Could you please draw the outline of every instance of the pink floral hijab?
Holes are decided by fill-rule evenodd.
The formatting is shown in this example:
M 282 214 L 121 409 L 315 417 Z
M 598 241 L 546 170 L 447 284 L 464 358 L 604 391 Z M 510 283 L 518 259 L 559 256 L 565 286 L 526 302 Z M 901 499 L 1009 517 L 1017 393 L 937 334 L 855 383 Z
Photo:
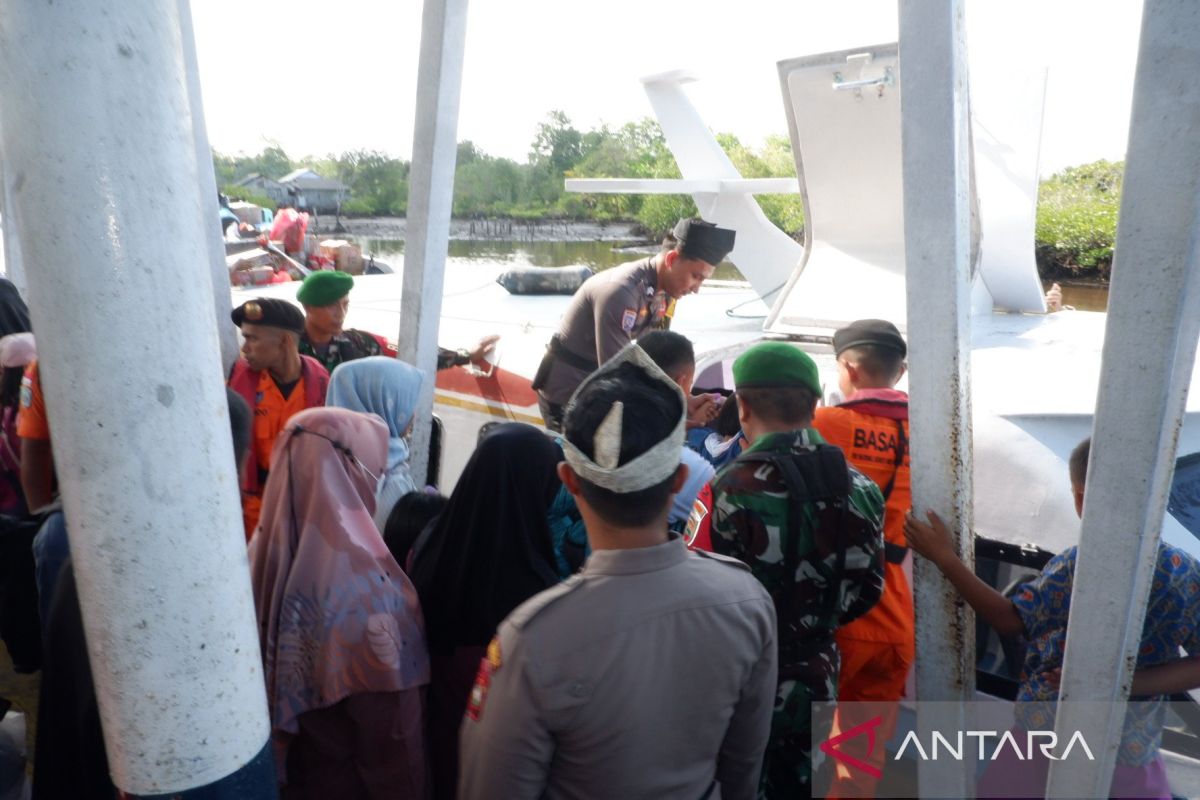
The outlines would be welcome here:
M 308 711 L 330 706 L 353 694 L 411 689 L 429 682 L 429 660 L 417 593 L 386 547 L 373 521 L 377 480 L 387 464 L 388 428 L 376 416 L 327 407 L 308 409 L 292 417 L 274 445 L 260 523 L 248 548 L 273 730 L 286 733 L 298 733 L 297 717 Z

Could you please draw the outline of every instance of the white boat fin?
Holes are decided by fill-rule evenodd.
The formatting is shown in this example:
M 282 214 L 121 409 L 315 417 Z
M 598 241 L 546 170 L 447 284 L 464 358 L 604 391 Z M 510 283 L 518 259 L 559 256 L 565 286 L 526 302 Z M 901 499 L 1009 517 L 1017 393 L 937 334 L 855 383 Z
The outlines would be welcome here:
M 788 193 L 798 191 L 796 179 L 744 179 L 714 137 L 684 91 L 682 84 L 696 80 L 689 72 L 676 71 L 642 78 L 646 93 L 683 177 L 678 181 L 658 180 L 645 181 L 617 179 L 601 182 L 591 179 L 573 179 L 566 182 L 567 191 L 691 194 L 703 219 L 739 232 L 729 257 L 768 305 L 772 304 L 803 254 L 803 247 L 769 221 L 751 195 L 757 193 Z

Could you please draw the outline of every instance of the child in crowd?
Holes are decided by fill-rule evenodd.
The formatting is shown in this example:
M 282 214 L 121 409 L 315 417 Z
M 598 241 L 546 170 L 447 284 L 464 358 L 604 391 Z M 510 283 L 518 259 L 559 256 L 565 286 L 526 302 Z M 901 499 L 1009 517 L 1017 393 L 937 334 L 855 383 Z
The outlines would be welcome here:
M 396 561 L 408 574 L 410 570 L 412 554 L 416 542 L 422 532 L 441 512 L 447 505 L 447 498 L 433 490 L 407 492 L 397 500 L 387 517 L 384 533 L 384 540 Z
M 1002 636 L 1024 636 L 1028 645 L 1017 695 L 1016 726 L 1026 731 L 1053 728 L 1053 703 L 1058 693 L 1056 675 L 1063 662 L 1077 548 L 1072 546 L 1049 561 L 1037 578 L 1023 586 L 1009 599 L 979 578 L 956 554 L 950 532 L 932 510 L 924 523 L 911 512 L 906 518 L 905 531 L 909 546 L 936 566 L 971 606 Z M 1200 654 L 1200 596 L 1190 589 L 1200 583 L 1200 563 L 1184 551 L 1160 543 L 1138 654 L 1138 667 L 1160 666 L 1177 659 L 1180 646 L 1193 656 Z M 1172 797 L 1159 747 L 1163 730 L 1157 702 L 1141 702 L 1130 706 L 1111 786 L 1111 797 Z M 1003 751 L 980 780 L 979 796 L 1042 797 L 1049 761 L 1014 763 L 1011 749 Z M 1141 685 L 1135 680 L 1134 693 L 1187 688 L 1190 664 L 1161 666 L 1158 671 L 1139 670 Z M 1090 439 L 1083 440 L 1070 455 L 1069 469 L 1076 510 L 1082 515 Z

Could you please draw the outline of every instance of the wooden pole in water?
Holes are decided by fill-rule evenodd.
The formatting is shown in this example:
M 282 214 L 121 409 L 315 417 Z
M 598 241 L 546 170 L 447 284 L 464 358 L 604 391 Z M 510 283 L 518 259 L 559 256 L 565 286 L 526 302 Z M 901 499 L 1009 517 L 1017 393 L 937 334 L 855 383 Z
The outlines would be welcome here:
M 965 30 L 961 0 L 902 0 L 899 7 L 904 214 L 911 409 L 911 460 L 913 507 L 917 514 L 934 509 L 953 530 L 959 557 L 969 566 L 974 564 L 972 521 L 972 461 L 970 387 L 970 254 L 969 151 Z M 917 557 L 913 565 L 916 614 L 918 726 L 920 730 L 964 731 L 964 701 L 974 696 L 974 616 L 935 566 Z M 974 792 L 973 776 L 964 763 L 945 759 L 919 762 L 919 788 L 922 796 L 971 797 Z
M 417 482 L 435 482 L 438 476 L 427 474 L 439 329 L 457 153 L 457 126 L 467 14 L 467 0 L 424 0 L 415 125 L 408 200 L 408 231 L 402 282 L 399 357 L 422 370 L 427 376 L 416 412 L 412 441 L 411 471 Z
M 1195 133 L 1200 129 L 1200 43 L 1194 34 L 1200 24 L 1200 7 L 1191 0 L 1147 0 L 1144 9 L 1119 220 L 1081 534 L 1074 579 L 1056 733 L 1061 744 L 1082 731 L 1095 756 L 1050 763 L 1048 797 L 1108 796 L 1132 674 L 1139 647 L 1200 329 L 1200 140 Z

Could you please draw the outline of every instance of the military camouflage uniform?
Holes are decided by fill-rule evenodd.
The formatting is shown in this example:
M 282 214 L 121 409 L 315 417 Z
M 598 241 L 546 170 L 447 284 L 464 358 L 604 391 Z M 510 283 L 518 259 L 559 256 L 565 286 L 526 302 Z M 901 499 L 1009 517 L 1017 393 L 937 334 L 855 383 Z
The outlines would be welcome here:
M 348 329 L 333 337 L 323 353 L 318 351 L 310 341 L 307 334 L 302 334 L 299 344 L 299 352 L 317 359 L 331 374 L 339 364 L 366 357 L 381 355 L 396 356 L 395 350 L 390 346 L 385 348 L 380 339 L 369 333 L 355 329 Z M 438 348 L 437 370 L 468 363 L 469 357 L 463 352 Z
M 790 510 L 786 485 L 774 465 L 734 461 L 719 472 L 713 483 L 712 545 L 715 552 L 745 561 L 773 598 L 778 618 L 779 644 L 779 681 L 770 740 L 765 754 L 760 794 L 769 798 L 810 797 L 812 757 L 811 701 L 835 700 L 840 659 L 833 636 L 836 628 L 866 613 L 879 599 L 885 586 L 882 529 L 884 501 L 876 484 L 849 465 L 850 489 L 848 509 L 826 502 L 806 503 L 801 510 L 802 531 L 789 531 Z M 762 436 L 746 453 L 798 453 L 824 443 L 815 429 L 808 429 Z M 794 536 L 799 536 L 800 568 L 789 575 L 783 558 Z M 831 586 L 839 544 L 846 548 L 840 586 Z M 834 606 L 831 590 L 840 593 Z

